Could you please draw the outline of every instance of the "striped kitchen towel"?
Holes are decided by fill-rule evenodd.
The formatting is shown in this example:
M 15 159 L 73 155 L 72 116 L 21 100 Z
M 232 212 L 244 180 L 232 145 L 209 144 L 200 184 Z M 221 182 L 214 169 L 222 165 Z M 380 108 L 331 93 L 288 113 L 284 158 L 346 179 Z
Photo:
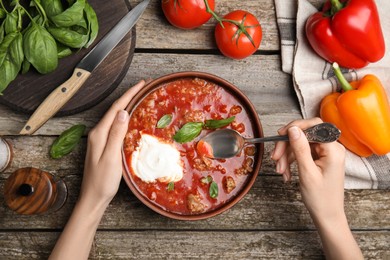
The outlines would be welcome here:
M 305 22 L 310 15 L 317 11 L 319 6 L 315 6 L 310 3 L 318 3 L 321 1 L 307 0 L 274 0 L 276 9 L 276 13 L 281 45 L 282 67 L 283 71 L 292 75 L 294 88 L 298 98 L 302 114 L 304 118 L 311 118 L 319 115 L 319 106 L 323 97 L 332 92 L 340 90 L 331 68 L 331 64 L 325 61 L 314 52 L 308 42 L 305 35 Z M 385 156 L 371 156 L 367 158 L 359 157 L 348 151 L 346 159 L 346 169 L 345 188 L 350 189 L 390 189 L 390 153 Z M 386 0 L 377 0 L 376 2 L 378 9 L 387 48 L 384 58 L 379 61 L 359 70 L 350 70 L 344 69 L 343 73 L 349 81 L 353 80 L 357 80 L 367 74 L 374 74 L 379 77 L 390 98 L 390 15 L 390 1 Z

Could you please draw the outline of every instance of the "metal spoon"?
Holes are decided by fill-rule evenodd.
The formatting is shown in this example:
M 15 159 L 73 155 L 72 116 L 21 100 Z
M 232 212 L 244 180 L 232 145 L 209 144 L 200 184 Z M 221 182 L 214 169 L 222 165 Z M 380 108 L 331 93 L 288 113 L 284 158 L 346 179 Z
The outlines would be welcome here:
M 200 140 L 197 145 L 197 150 L 207 157 L 219 159 L 232 157 L 241 152 L 241 151 L 246 143 L 261 143 L 271 141 L 288 141 L 289 139 L 287 135 L 283 135 L 259 138 L 243 138 L 237 131 L 230 129 L 221 129 L 210 133 Z M 316 143 L 326 143 L 336 141 L 340 137 L 341 131 L 332 124 L 328 123 L 321 123 L 303 131 L 305 134 L 309 142 Z

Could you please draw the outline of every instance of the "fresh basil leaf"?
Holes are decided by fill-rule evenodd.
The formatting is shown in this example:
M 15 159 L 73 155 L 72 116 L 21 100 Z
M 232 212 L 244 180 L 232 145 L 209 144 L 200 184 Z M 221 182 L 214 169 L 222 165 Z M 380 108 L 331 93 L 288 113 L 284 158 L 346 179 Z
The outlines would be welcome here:
M 72 50 L 69 47 L 57 42 L 57 49 L 58 59 L 60 59 L 68 56 L 72 54 Z
M 25 58 L 23 61 L 22 65 L 22 69 L 21 73 L 24 74 L 28 72 L 31 66 L 31 63 Z
M 86 18 L 88 26 L 89 35 L 89 39 L 87 43 L 86 43 L 84 47 L 87 48 L 94 42 L 98 34 L 99 28 L 99 26 L 97 16 L 92 6 L 87 3 L 85 5 L 84 11 Z
M 203 123 L 201 122 L 188 122 L 178 131 L 176 133 L 173 137 L 173 138 L 176 142 L 183 143 L 191 141 L 199 135 L 202 130 L 203 126 Z
M 88 32 L 88 23 L 86 19 L 84 18 L 82 18 L 76 25 L 71 27 L 72 29 L 76 27 L 80 27 L 84 29 L 84 32 Z
M 174 182 L 169 182 L 167 186 L 167 191 L 173 191 L 174 189 Z
M 4 24 L 3 22 L 0 26 L 0 44 L 3 42 L 5 34 L 4 25 Z
M 162 116 L 157 123 L 156 128 L 160 128 L 158 129 L 164 128 L 170 124 L 172 120 L 172 116 L 171 114 L 167 114 L 163 116 Z
M 54 16 L 50 17 L 50 20 L 58 27 L 69 27 L 75 25 L 83 18 L 83 14 L 86 1 L 87 0 L 77 0 L 77 1 L 64 11 Z
M 75 125 L 63 132 L 53 143 L 50 150 L 50 155 L 53 159 L 57 159 L 62 157 L 70 153 L 76 146 L 79 142 L 81 138 L 84 133 L 86 126 L 81 124 L 77 125 Z
M 32 21 L 30 29 L 28 28 L 24 35 L 23 48 L 27 59 L 34 67 L 38 72 L 42 74 L 46 74 L 53 71 L 57 68 L 58 63 L 57 50 L 57 45 L 54 39 L 48 31 L 42 26 Z
M 87 43 L 88 39 L 88 35 L 84 35 L 72 30 L 68 28 L 49 27 L 47 29 L 54 38 L 59 42 L 72 48 L 81 48 Z
M 64 11 L 63 8 L 61 1 L 62 0 L 43 0 L 45 1 L 40 1 L 40 3 L 41 5 L 48 17 L 52 17 L 61 13 Z
M 4 19 L 6 16 L 6 11 L 4 9 L 0 8 L 0 19 Z
M 209 193 L 210 197 L 215 199 L 216 197 L 217 199 L 218 193 L 218 186 L 216 182 L 214 181 L 212 181 L 209 188 Z
M 4 21 L 4 24 L 5 34 L 9 34 L 18 31 L 18 15 L 17 10 L 15 10 L 10 13 L 8 13 Z
M 219 120 L 206 120 L 205 123 L 205 127 L 209 129 L 214 129 L 223 127 L 228 125 L 234 121 L 235 117 L 236 116 L 233 116 L 228 118 Z
M 0 93 L 8 86 L 10 82 L 14 80 L 18 74 L 21 68 L 23 62 L 24 56 L 22 45 L 22 34 L 19 32 L 15 32 L 5 36 L 3 41 L 0 45 Z
M 212 182 L 213 180 L 211 176 L 209 175 L 206 177 L 201 178 L 201 183 L 206 184 L 208 184 Z

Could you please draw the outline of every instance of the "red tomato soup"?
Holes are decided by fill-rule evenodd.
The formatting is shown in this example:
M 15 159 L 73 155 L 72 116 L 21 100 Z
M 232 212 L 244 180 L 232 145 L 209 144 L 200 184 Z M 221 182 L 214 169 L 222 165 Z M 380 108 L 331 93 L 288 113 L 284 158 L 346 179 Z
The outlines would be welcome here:
M 242 189 L 253 172 L 254 157 L 256 152 L 254 146 L 246 146 L 241 153 L 233 158 L 218 160 L 206 158 L 197 152 L 196 146 L 201 137 L 214 130 L 203 129 L 199 135 L 191 141 L 184 143 L 175 142 L 173 137 L 182 126 L 189 122 L 205 122 L 205 120 L 219 120 L 235 116 L 234 121 L 225 127 L 234 129 L 246 137 L 253 137 L 254 135 L 249 117 L 245 109 L 235 97 L 216 84 L 197 78 L 183 78 L 162 85 L 145 97 L 137 106 L 130 115 L 129 129 L 124 142 L 124 151 L 131 181 L 144 196 L 164 210 L 183 215 L 193 215 L 211 211 L 218 208 L 236 196 Z M 144 181 L 136 174 L 132 164 L 132 155 L 138 149 L 141 137 L 145 134 L 155 137 L 162 143 L 168 144 L 179 151 L 179 158 L 183 171 L 182 178 L 178 181 L 167 181 L 163 178 L 152 181 Z M 171 115 L 171 121 L 162 128 L 157 128 L 157 124 L 164 115 Z M 162 173 L 167 169 L 161 169 Z

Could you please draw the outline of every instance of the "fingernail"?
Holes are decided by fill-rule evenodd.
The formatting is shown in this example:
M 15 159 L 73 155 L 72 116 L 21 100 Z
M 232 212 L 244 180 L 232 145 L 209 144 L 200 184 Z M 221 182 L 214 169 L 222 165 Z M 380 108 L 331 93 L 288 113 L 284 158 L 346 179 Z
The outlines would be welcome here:
M 287 126 L 282 126 L 284 127 L 280 127 L 277 131 L 279 134 L 280 132 L 281 131 Z
M 271 159 L 274 160 L 275 149 L 274 149 L 271 154 Z
M 299 139 L 300 135 L 301 135 L 301 131 L 297 128 L 299 127 L 293 126 L 288 129 L 289 137 L 290 139 L 295 140 Z
M 281 173 L 279 172 L 280 170 L 279 162 L 276 162 L 276 173 Z
M 117 115 L 117 118 L 119 122 L 125 122 L 128 116 L 128 113 L 124 110 L 120 110 Z

